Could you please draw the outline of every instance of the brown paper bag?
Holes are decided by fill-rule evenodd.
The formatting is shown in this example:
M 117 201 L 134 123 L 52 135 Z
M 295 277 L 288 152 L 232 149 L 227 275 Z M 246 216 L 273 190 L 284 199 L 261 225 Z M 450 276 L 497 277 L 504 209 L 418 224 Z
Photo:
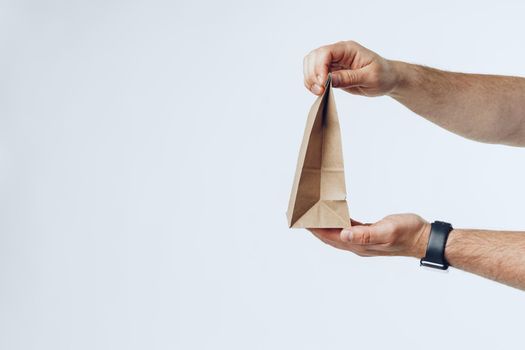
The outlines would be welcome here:
M 310 110 L 302 143 L 300 150 L 297 167 L 287 213 L 289 228 L 346 228 L 351 226 L 346 197 L 346 190 L 340 128 L 331 83 L 331 75 L 329 75 L 324 94 L 317 99 Z

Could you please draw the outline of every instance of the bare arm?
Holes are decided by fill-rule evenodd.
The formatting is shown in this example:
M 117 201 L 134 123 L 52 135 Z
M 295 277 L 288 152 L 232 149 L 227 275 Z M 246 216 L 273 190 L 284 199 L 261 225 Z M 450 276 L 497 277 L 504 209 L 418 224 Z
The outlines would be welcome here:
M 416 113 L 436 124 L 452 132 L 473 140 L 490 143 L 498 143 L 516 146 L 525 146 L 525 78 L 489 75 L 453 73 L 397 61 L 387 60 L 351 40 L 321 47 L 308 54 L 304 61 L 305 86 L 315 94 L 320 94 L 324 91 L 323 83 L 326 79 L 328 72 L 332 72 L 334 86 L 354 94 L 369 96 L 389 95 Z
M 525 79 L 518 77 L 455 73 L 442 71 L 426 67 L 399 62 L 392 62 L 400 77 L 398 85 L 391 91 L 389 95 L 419 115 L 440 126 L 461 136 L 478 141 L 490 143 L 498 143 L 516 146 L 525 146 Z
M 525 290 L 525 232 L 475 230 L 455 229 L 449 235 L 445 251 L 445 256 L 450 265 L 456 268 L 482 276 L 510 286 Z M 388 216 L 374 224 L 364 224 L 354 221 L 351 228 L 347 230 L 333 229 L 311 229 L 312 233 L 324 242 L 337 248 L 347 250 L 362 256 L 408 256 L 420 259 L 425 255 L 430 231 L 430 224 L 419 216 L 414 214 L 399 214 Z
M 460 229 L 454 230 L 450 233 L 445 252 L 445 256 L 447 260 L 452 266 L 520 289 L 525 290 L 525 232 L 494 231 L 482 230 L 467 230 Z

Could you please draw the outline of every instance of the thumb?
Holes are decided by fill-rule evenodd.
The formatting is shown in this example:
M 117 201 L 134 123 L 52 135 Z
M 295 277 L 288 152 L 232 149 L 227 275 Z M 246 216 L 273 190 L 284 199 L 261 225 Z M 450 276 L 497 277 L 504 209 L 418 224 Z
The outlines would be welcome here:
M 343 229 L 340 234 L 340 239 L 345 242 L 362 245 L 379 244 L 381 236 L 377 231 L 374 225 L 361 225 L 357 226 L 353 226 L 347 229 Z
M 351 69 L 345 70 L 341 70 L 332 72 L 332 83 L 333 87 L 346 88 L 358 86 L 362 84 L 365 80 L 367 72 L 366 67 L 358 69 L 352 70 Z

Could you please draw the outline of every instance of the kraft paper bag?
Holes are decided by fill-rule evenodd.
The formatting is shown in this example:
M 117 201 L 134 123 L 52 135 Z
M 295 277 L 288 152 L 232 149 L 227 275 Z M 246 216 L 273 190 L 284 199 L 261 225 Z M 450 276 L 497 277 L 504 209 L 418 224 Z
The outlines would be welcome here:
M 308 116 L 304 135 L 299 154 L 297 167 L 287 213 L 289 228 L 346 228 L 351 226 L 346 197 L 346 190 L 340 128 L 331 82 L 331 75 L 329 75 L 323 96 L 319 96 L 311 108 Z

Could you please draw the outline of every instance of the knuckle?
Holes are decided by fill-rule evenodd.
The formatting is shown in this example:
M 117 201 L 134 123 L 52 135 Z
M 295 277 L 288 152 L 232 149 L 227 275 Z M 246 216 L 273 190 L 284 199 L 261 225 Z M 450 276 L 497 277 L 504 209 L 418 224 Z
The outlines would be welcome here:
M 358 235 L 357 235 L 356 239 L 356 243 L 360 244 L 361 245 L 366 245 L 370 243 L 371 241 L 371 235 L 370 231 L 365 231 Z
M 329 46 L 322 46 L 317 50 L 317 54 L 321 57 L 326 57 L 330 55 L 331 50 Z
M 318 54 L 325 54 L 328 50 L 329 52 L 329 48 L 326 46 L 322 46 L 318 48 L 314 51 Z
M 311 53 L 312 57 L 317 61 L 326 57 L 328 52 L 329 52 L 326 48 L 322 47 L 318 48 Z
M 370 231 L 365 231 L 363 235 L 362 242 L 363 240 L 363 244 L 370 244 L 371 240 L 371 235 Z
M 330 63 L 331 57 L 329 52 L 323 52 L 319 54 L 316 66 L 316 70 L 317 68 L 318 70 L 328 66 Z
M 351 84 L 356 82 L 357 80 L 357 76 L 355 72 L 351 70 L 346 70 L 345 73 L 346 79 L 345 79 L 347 83 Z

